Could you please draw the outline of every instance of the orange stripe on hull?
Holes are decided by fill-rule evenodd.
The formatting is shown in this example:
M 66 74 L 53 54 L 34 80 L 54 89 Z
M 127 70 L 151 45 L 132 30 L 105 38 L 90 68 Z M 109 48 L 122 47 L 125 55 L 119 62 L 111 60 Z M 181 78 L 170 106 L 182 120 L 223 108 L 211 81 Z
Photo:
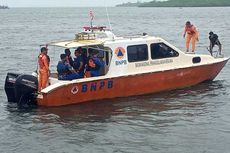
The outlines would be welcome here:
M 222 62 L 213 64 L 193 67 L 187 68 L 177 69 L 159 72 L 148 73 L 144 74 L 140 74 L 129 76 L 120 77 L 102 80 L 93 81 L 89 82 L 72 84 L 67 86 L 63 86 L 44 94 L 42 99 L 38 98 L 38 105 L 47 106 L 58 106 L 71 104 L 75 104 L 88 101 L 103 99 L 119 97 L 125 97 L 135 95 L 139 95 L 167 90 L 169 90 L 191 86 L 202 82 L 208 80 L 213 80 L 218 74 L 227 62 L 227 60 Z

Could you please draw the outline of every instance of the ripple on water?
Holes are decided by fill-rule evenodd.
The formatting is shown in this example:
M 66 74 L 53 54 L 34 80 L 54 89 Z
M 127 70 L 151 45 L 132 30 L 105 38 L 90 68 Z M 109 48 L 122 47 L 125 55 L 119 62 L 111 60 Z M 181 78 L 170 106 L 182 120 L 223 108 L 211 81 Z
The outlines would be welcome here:
M 173 153 L 196 152 L 205 152 L 212 153 L 221 152 L 225 153 L 229 152 L 230 123 L 229 118 L 230 103 L 229 88 L 229 62 L 213 82 L 205 83 L 189 88 L 153 94 L 106 100 L 84 104 L 53 108 L 39 108 L 28 110 L 19 109 L 16 105 L 7 103 L 3 87 L 7 71 L 31 73 L 36 67 L 36 58 L 39 51 L 39 45 L 56 39 L 70 39 L 74 37 L 74 33 L 84 25 L 88 25 L 88 13 L 92 8 L 16 8 L 7 10 L 1 11 L 0 20 L 5 22 L 0 24 L 0 91 L 0 144 L 1 152 L 18 153 L 31 152 L 35 153 L 48 152 L 113 152 L 136 153 L 142 152 L 149 153 L 168 152 Z M 151 35 L 160 36 L 174 44 L 181 49 L 184 49 L 184 41 L 182 34 L 185 21 L 190 20 L 199 28 L 200 36 L 197 46 L 197 53 L 203 53 L 208 54 L 206 50 L 208 33 L 211 30 L 217 32 L 223 45 L 223 51 L 226 56 L 230 56 L 229 29 L 230 22 L 229 18 L 230 10 L 225 8 L 127 8 L 108 8 L 113 31 L 118 35 L 141 34 L 145 32 Z M 105 9 L 99 8 L 93 8 L 96 17 L 95 25 L 104 25 L 106 16 Z M 49 52 L 53 61 L 60 56 L 56 48 L 56 53 Z M 56 70 L 55 63 L 51 66 Z

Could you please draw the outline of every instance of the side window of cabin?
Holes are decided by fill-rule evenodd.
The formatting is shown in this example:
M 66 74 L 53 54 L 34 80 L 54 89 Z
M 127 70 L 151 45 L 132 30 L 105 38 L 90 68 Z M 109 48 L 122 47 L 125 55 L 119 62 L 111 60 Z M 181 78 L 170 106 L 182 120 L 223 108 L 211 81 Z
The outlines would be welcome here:
M 142 44 L 144 45 L 137 45 L 129 46 L 127 47 L 128 59 L 129 62 L 135 62 L 148 60 L 148 48 L 146 44 Z
M 112 52 L 111 48 L 107 47 L 104 48 L 105 52 L 105 61 L 106 65 L 109 65 L 112 57 Z
M 179 53 L 170 47 L 163 43 L 153 43 L 155 44 L 151 44 L 151 58 L 154 59 L 159 59 L 166 58 L 175 57 L 179 56 Z

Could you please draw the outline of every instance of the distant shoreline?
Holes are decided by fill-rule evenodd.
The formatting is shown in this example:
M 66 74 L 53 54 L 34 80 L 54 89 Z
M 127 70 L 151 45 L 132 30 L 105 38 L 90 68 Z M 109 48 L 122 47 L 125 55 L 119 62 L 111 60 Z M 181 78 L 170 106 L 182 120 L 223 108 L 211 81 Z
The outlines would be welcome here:
M 88 7 L 82 6 L 84 7 L 70 6 L 72 7 L 66 6 L 65 8 L 65 6 L 49 7 L 39 7 L 41 6 L 37 7 L 33 6 L 34 7 L 10 7 L 10 9 L 30 9 L 39 8 L 50 9 L 54 8 L 52 9 L 59 8 L 67 9 L 71 8 L 69 9 L 74 8 L 105 8 L 102 6 L 92 7 Z M 230 6 L 194 6 L 195 9 L 195 7 L 198 8 L 209 8 L 207 7 L 214 8 L 222 7 L 225 8 L 230 7 Z M 181 7 L 183 6 L 179 6 L 167 7 L 163 6 L 160 6 L 156 7 L 151 7 L 154 8 L 187 8 L 191 7 L 192 8 L 191 6 Z M 131 8 L 133 7 L 134 9 L 135 7 L 138 8 L 152 8 L 150 7 L 146 7 L 130 6 L 112 6 L 108 8 L 124 7 Z
M 170 0 L 166 1 L 155 1 L 147 2 L 139 3 L 141 2 L 133 3 L 130 2 L 116 5 L 116 7 L 230 7 L 230 0 L 207 0 L 209 1 L 196 0 L 190 1 L 192 0 Z
M 117 7 L 131 7 L 146 8 L 152 8 L 150 7 L 155 8 L 190 8 L 188 7 L 193 8 L 193 7 L 196 8 L 194 7 L 199 8 L 206 8 L 211 7 L 209 8 L 226 7 L 224 8 L 229 7 L 230 7 L 230 6 L 114 6 Z

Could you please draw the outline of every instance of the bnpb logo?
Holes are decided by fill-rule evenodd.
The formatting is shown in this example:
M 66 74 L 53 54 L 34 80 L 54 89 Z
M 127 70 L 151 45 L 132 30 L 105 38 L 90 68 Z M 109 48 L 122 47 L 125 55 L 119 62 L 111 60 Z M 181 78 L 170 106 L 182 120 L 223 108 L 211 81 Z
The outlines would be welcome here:
M 119 48 L 116 48 L 115 53 L 119 59 L 122 59 L 123 58 L 125 53 L 125 49 L 121 47 L 117 47 Z

